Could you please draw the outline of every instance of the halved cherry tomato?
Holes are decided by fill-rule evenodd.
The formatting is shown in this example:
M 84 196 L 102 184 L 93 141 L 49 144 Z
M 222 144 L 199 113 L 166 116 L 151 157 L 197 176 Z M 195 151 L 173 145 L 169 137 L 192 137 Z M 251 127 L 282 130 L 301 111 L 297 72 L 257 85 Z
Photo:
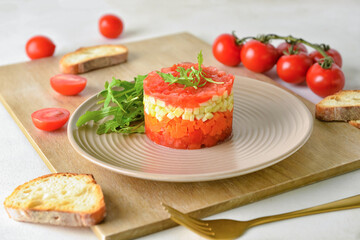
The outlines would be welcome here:
M 280 56 L 284 55 L 284 50 L 288 55 L 289 53 L 289 49 L 291 46 L 291 44 L 286 42 L 283 42 L 277 46 L 277 50 L 278 50 Z M 298 43 L 294 45 L 294 49 L 296 52 L 296 49 L 299 53 L 301 52 L 306 53 L 308 52 L 307 49 L 305 45 L 301 43 Z
M 337 50 L 333 49 L 328 49 L 330 50 L 326 51 L 327 55 L 328 55 L 333 58 L 334 61 L 341 69 L 342 65 L 342 58 L 340 54 Z M 309 56 L 316 62 L 317 62 L 321 59 L 324 58 L 321 54 L 321 53 L 317 51 L 314 51 L 309 54 Z
M 238 45 L 236 44 L 236 40 L 234 36 L 230 34 L 222 34 L 216 38 L 213 44 L 212 49 L 213 54 L 216 59 L 223 64 L 229 66 L 235 66 L 241 63 L 240 54 L 240 53 L 242 45 Z
M 87 79 L 83 77 L 77 75 L 67 74 L 59 74 L 50 78 L 50 83 L 53 89 L 57 92 L 63 95 L 75 95 L 79 93 L 85 88 L 87 81 Z
M 31 116 L 33 122 L 36 127 L 42 130 L 47 131 L 52 131 L 56 130 L 60 128 L 68 121 L 70 114 L 71 113 L 67 110 L 62 108 L 45 108 L 34 112 Z
M 99 30 L 101 34 L 107 38 L 111 38 L 113 39 L 118 37 L 123 31 L 123 27 L 124 29 L 123 23 L 121 19 L 115 15 L 109 14 L 102 16 L 99 21 Z
M 241 53 L 241 60 L 244 66 L 250 70 L 255 72 L 262 73 L 267 71 L 271 69 L 275 65 L 279 55 L 277 49 L 272 45 L 268 43 L 263 43 L 257 40 L 251 40 L 246 42 L 242 48 Z
M 35 36 L 31 38 L 30 38 L 26 44 L 26 45 L 25 49 L 27 54 L 30 59 L 37 59 L 52 56 L 55 50 L 55 44 L 48 38 L 44 36 Z
M 301 54 L 289 55 L 285 55 L 281 56 L 277 63 L 277 73 L 280 78 L 286 82 L 291 83 L 297 84 L 302 82 L 306 80 L 306 76 L 308 69 L 312 66 L 313 62 L 313 60 L 307 55 L 303 53 L 299 53 Z
M 307 73 L 306 80 L 307 84 L 312 91 L 316 94 L 322 97 L 326 97 L 327 96 L 335 93 L 343 89 L 345 83 L 345 79 L 344 75 L 339 66 L 334 64 L 328 69 L 323 69 L 319 63 L 314 63 L 310 68 Z

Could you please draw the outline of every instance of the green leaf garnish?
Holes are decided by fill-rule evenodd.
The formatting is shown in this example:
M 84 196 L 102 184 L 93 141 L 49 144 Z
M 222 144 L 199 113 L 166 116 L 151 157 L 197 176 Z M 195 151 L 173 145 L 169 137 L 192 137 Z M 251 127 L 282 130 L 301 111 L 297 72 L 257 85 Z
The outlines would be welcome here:
M 146 77 L 146 75 L 140 75 L 135 78 L 135 82 L 129 82 L 113 78 L 111 83 L 105 82 L 105 90 L 104 90 L 98 94 L 98 98 L 103 98 L 97 104 L 103 104 L 101 109 L 97 111 L 88 111 L 78 119 L 76 126 L 79 127 L 90 121 L 97 122 L 108 117 L 102 124 L 100 124 L 97 130 L 97 134 L 101 134 L 113 132 L 130 134 L 131 133 L 145 133 L 144 122 L 143 89 L 143 81 Z
M 161 76 L 163 80 L 171 85 L 171 84 L 178 83 L 184 85 L 184 88 L 188 87 L 192 87 L 196 89 L 200 87 L 202 87 L 208 82 L 210 82 L 216 84 L 224 84 L 224 82 L 217 82 L 213 80 L 210 78 L 205 77 L 203 72 L 202 69 L 203 57 L 202 52 L 201 50 L 197 57 L 198 63 L 198 70 L 193 67 L 186 69 L 182 67 L 178 67 L 175 71 L 179 72 L 179 76 L 175 77 L 170 73 L 163 73 L 158 71 L 157 73 Z M 203 79 L 205 80 L 202 84 L 201 81 Z

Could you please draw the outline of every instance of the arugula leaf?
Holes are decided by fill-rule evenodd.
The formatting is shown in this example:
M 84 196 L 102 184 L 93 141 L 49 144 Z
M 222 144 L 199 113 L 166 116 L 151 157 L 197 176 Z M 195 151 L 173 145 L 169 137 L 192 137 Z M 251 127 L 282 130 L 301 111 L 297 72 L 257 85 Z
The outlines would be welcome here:
M 117 109 L 115 108 L 109 107 L 105 107 L 107 108 L 102 108 L 101 110 L 95 111 L 87 111 L 84 115 L 80 116 L 76 124 L 77 127 L 79 127 L 83 125 L 92 120 L 95 122 L 97 122 L 106 117 L 111 116 L 115 113 Z
M 78 127 L 82 126 L 88 122 L 91 121 L 97 122 L 101 120 L 105 121 L 99 125 L 97 130 L 97 134 L 101 134 L 113 132 L 130 134 L 131 133 L 145 133 L 144 122 L 143 89 L 143 81 L 146 77 L 146 75 L 139 75 L 134 80 L 134 82 L 129 82 L 113 78 L 111 83 L 105 82 L 105 89 L 99 93 L 97 97 L 103 99 L 97 102 L 103 105 L 101 109 L 96 111 L 88 111 L 78 119 L 76 125 Z
M 196 89 L 200 87 L 202 87 L 208 82 L 210 82 L 216 84 L 224 84 L 224 82 L 217 82 L 213 80 L 210 78 L 205 77 L 203 72 L 202 69 L 203 57 L 202 52 L 201 50 L 197 57 L 198 63 L 198 70 L 193 67 L 186 69 L 180 66 L 175 70 L 180 73 L 178 77 L 173 76 L 171 73 L 167 73 L 157 72 L 162 78 L 165 82 L 169 83 L 169 85 L 176 83 L 178 83 L 184 85 L 184 88 L 188 87 L 192 87 Z M 206 80 L 201 84 L 200 83 L 202 79 Z
M 138 75 L 135 79 L 135 89 L 138 94 L 143 93 L 143 83 L 144 79 L 148 76 L 146 75 Z
M 161 73 L 163 72 L 157 72 L 163 79 L 166 82 L 170 83 L 170 85 L 176 82 L 177 82 L 178 79 L 171 74 Z
M 198 62 L 198 66 L 199 72 L 202 72 L 202 68 L 203 58 L 202 52 L 201 50 L 197 57 Z

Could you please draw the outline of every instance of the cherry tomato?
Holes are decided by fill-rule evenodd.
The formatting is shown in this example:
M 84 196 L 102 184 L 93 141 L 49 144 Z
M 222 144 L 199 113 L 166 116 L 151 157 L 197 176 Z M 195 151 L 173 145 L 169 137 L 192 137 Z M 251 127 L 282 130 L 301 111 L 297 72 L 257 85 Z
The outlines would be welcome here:
M 219 36 L 215 39 L 215 40 L 212 47 L 213 54 L 216 59 L 223 64 L 229 66 L 235 66 L 241 63 L 240 54 L 240 53 L 242 45 L 238 45 L 236 44 L 236 40 L 234 36 L 230 34 L 223 34 Z
M 297 84 L 302 82 L 306 80 L 306 76 L 308 69 L 312 66 L 313 62 L 313 60 L 307 55 L 303 53 L 299 54 L 291 55 L 285 55 L 281 56 L 277 63 L 277 73 L 280 78 L 286 82 L 291 83 Z
M 335 93 L 343 89 L 345 83 L 345 79 L 344 75 L 339 66 L 334 64 L 328 69 L 323 69 L 318 63 L 314 63 L 310 68 L 307 73 L 306 80 L 307 84 L 312 91 L 316 94 L 322 97 L 326 97 L 327 96 Z
M 278 58 L 278 52 L 276 48 L 272 45 L 268 43 L 266 44 L 261 42 L 257 40 L 250 40 L 242 46 L 241 55 L 241 59 L 244 66 L 250 70 L 255 72 L 262 73 L 267 71 L 271 69 L 275 64 Z
M 124 28 L 122 20 L 118 17 L 114 15 L 110 14 L 109 14 L 102 16 L 99 21 L 99 30 L 101 34 L 107 38 L 111 38 L 113 39 L 118 37 L 123 32 L 123 28 Z
M 87 79 L 83 77 L 77 75 L 67 74 L 59 74 L 50 78 L 50 83 L 53 89 L 57 92 L 63 95 L 75 95 L 79 93 L 85 88 L 87 81 Z
M 331 57 L 332 57 L 335 63 L 341 68 L 342 66 L 342 58 L 340 54 L 337 50 L 333 49 L 329 49 L 329 50 L 325 52 Z M 313 58 L 314 61 L 317 62 L 321 59 L 324 58 L 321 54 L 321 53 L 317 51 L 314 51 L 310 53 L 310 57 Z
M 291 46 L 291 44 L 286 42 L 283 42 L 277 46 L 277 50 L 278 50 L 280 56 L 284 55 L 284 51 L 289 54 L 289 49 Z M 308 52 L 306 47 L 305 45 L 301 43 L 298 43 L 294 45 L 294 50 L 298 50 L 299 54 L 301 52 L 306 53 Z
M 27 54 L 30 59 L 38 59 L 52 56 L 55 50 L 55 44 L 48 38 L 44 36 L 34 36 L 27 41 L 25 49 Z
M 71 113 L 67 110 L 62 108 L 45 108 L 34 112 L 31 116 L 33 122 L 36 127 L 42 130 L 47 131 L 53 131 L 60 128 L 68 121 L 70 114 Z

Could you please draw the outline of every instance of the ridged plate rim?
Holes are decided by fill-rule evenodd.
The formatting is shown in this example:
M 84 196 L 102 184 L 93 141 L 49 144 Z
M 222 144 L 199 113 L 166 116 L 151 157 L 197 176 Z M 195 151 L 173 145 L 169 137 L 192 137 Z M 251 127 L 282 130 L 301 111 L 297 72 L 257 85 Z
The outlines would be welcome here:
M 269 88 L 287 98 L 290 99 L 296 103 L 295 107 L 304 113 L 303 117 L 306 123 L 304 134 L 298 139 L 296 144 L 292 148 L 284 150 L 282 153 L 266 162 L 247 168 L 241 168 L 228 171 L 208 173 L 188 174 L 172 174 L 152 173 L 134 170 L 113 165 L 105 162 L 86 152 L 77 142 L 74 136 L 73 132 L 77 130 L 76 123 L 77 120 L 84 110 L 85 107 L 93 102 L 96 102 L 97 93 L 86 100 L 74 111 L 69 120 L 67 131 L 68 138 L 73 148 L 84 158 L 100 166 L 112 171 L 125 175 L 138 178 L 150 180 L 172 182 L 191 182 L 210 181 L 224 179 L 243 175 L 263 169 L 273 165 L 283 160 L 293 154 L 305 144 L 311 135 L 313 128 L 313 116 L 303 102 L 293 95 L 285 90 L 271 84 L 247 77 L 237 76 L 234 84 L 240 84 L 241 81 L 251 81 L 251 84 Z M 169 147 L 168 151 L 173 151 Z M 194 151 L 192 150 L 182 150 L 185 151 Z M 236 99 L 235 94 L 233 99 Z

